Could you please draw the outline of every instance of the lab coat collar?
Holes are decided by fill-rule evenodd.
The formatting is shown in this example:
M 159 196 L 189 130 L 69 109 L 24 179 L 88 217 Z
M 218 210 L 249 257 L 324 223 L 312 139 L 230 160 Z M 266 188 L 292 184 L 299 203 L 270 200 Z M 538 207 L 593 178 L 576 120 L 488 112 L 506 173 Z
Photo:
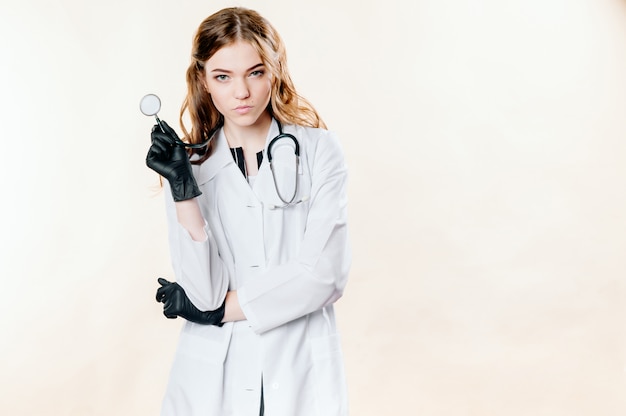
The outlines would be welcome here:
M 199 165 L 193 165 L 194 171 L 194 175 L 198 185 L 202 185 L 210 180 L 224 167 L 230 163 L 234 163 L 228 147 L 228 144 L 224 135 L 223 128 L 220 128 L 215 134 L 214 139 L 214 147 L 213 152 L 206 161 Z
M 212 179 L 221 169 L 234 162 L 231 152 L 222 127 L 216 133 L 214 138 L 215 142 L 215 146 L 213 152 L 205 162 L 200 165 L 194 165 L 194 175 L 198 184 L 201 185 Z M 270 140 L 279 134 L 278 124 L 273 118 L 267 135 L 264 152 L 265 153 Z
M 275 118 L 272 118 L 272 120 L 268 133 L 266 140 L 265 147 L 264 151 L 266 151 L 270 141 L 275 137 L 279 135 L 279 131 L 278 124 Z M 283 132 L 284 130 L 284 124 L 283 126 Z

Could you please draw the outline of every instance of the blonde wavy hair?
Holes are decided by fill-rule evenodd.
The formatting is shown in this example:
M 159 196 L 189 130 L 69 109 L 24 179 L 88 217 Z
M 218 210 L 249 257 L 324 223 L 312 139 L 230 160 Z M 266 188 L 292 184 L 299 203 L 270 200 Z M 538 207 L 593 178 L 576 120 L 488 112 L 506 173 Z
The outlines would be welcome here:
M 206 18 L 200 25 L 194 38 L 190 64 L 186 73 L 188 91 L 180 112 L 180 123 L 186 142 L 194 144 L 203 143 L 223 122 L 223 118 L 214 105 L 210 96 L 204 86 L 205 64 L 219 49 L 239 41 L 249 42 L 257 51 L 272 77 L 271 96 L 268 110 L 280 123 L 326 128 L 325 124 L 313 106 L 304 98 L 298 94 L 292 81 L 287 68 L 286 50 L 283 41 L 273 26 L 256 11 L 240 7 L 232 7 L 223 9 Z M 194 150 L 190 152 L 199 154 L 200 158 L 194 163 L 201 163 L 209 157 L 214 143 L 210 143 L 207 150 Z M 186 112 L 191 120 L 191 130 L 187 131 L 183 120 Z

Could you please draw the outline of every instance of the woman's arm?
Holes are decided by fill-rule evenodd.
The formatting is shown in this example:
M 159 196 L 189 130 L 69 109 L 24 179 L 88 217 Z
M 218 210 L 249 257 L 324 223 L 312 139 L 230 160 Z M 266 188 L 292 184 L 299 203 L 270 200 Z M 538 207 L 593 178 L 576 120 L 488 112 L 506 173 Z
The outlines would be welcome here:
M 228 272 L 221 261 L 217 247 L 202 213 L 198 200 L 203 195 L 196 181 L 189 157 L 184 147 L 177 145 L 180 141 L 176 133 L 164 120 L 158 125 L 154 125 L 151 134 L 151 144 L 146 157 L 147 166 L 164 177 L 163 186 L 165 190 L 166 213 L 168 225 L 170 249 L 172 264 L 177 281 L 183 289 L 194 306 L 202 310 L 215 310 L 222 306 L 228 289 L 229 279 Z
M 176 212 L 178 222 L 187 230 L 194 241 L 204 241 L 207 239 L 207 235 L 204 229 L 205 221 L 201 213 L 199 205 L 196 198 L 177 202 L 175 202 Z
M 240 306 L 238 298 L 237 291 L 229 291 L 226 296 L 226 300 L 224 317 L 222 322 L 230 322 L 244 320 L 246 319 L 245 315 L 242 310 Z
M 252 279 L 238 288 L 237 299 L 240 307 L 255 332 L 262 333 L 315 311 L 334 302 L 341 297 L 348 277 L 351 260 L 347 226 L 347 169 L 339 142 L 335 135 L 329 132 L 324 137 L 320 137 L 316 147 L 307 151 L 313 151 L 315 159 L 311 169 L 312 184 L 305 231 L 297 256 L 284 263 L 267 269 L 264 274 L 257 279 Z
M 164 180 L 164 195 L 168 228 L 168 236 L 172 265 L 176 280 L 184 289 L 191 302 L 199 309 L 203 311 L 215 310 L 221 306 L 228 290 L 229 281 L 228 272 L 219 255 L 216 243 L 210 229 L 203 216 L 198 198 L 175 202 L 169 192 L 170 184 Z

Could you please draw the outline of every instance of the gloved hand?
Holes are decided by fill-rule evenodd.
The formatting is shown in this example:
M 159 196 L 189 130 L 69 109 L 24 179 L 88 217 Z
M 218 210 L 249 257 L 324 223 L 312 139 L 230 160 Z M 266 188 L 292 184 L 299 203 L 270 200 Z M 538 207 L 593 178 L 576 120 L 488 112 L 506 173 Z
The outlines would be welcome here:
M 176 133 L 165 121 L 160 121 L 164 131 L 162 131 L 158 124 L 153 127 L 151 134 L 152 144 L 146 156 L 146 162 L 147 166 L 167 179 L 170 185 L 172 195 L 175 201 L 181 201 L 193 198 L 201 194 L 193 175 L 189 158 L 186 151 Z
M 164 303 L 164 315 L 170 319 L 174 319 L 179 316 L 194 323 L 221 326 L 225 310 L 225 302 L 217 309 L 213 311 L 201 311 L 194 306 L 187 296 L 183 288 L 175 282 L 170 282 L 162 278 L 158 278 L 158 281 L 161 286 L 157 291 L 156 296 L 156 301 Z

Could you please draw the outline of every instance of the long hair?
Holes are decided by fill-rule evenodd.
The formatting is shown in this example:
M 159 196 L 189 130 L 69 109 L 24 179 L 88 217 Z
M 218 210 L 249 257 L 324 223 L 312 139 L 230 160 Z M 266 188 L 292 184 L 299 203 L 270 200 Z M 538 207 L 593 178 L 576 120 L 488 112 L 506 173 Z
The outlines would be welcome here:
M 283 41 L 273 26 L 254 10 L 238 7 L 223 9 L 205 19 L 200 25 L 194 38 L 191 56 L 191 62 L 186 73 L 188 91 L 180 112 L 180 123 L 186 141 L 193 144 L 198 144 L 208 139 L 215 129 L 223 125 L 223 118 L 214 105 L 211 98 L 204 85 L 205 63 L 219 50 L 238 41 L 249 42 L 257 51 L 271 75 L 271 96 L 268 110 L 280 123 L 327 128 L 315 109 L 308 101 L 297 93 L 287 68 L 286 50 Z M 195 163 L 201 163 L 209 157 L 214 143 L 210 143 L 207 150 L 191 150 L 201 156 Z M 187 112 L 191 121 L 191 131 L 186 130 L 183 119 Z

